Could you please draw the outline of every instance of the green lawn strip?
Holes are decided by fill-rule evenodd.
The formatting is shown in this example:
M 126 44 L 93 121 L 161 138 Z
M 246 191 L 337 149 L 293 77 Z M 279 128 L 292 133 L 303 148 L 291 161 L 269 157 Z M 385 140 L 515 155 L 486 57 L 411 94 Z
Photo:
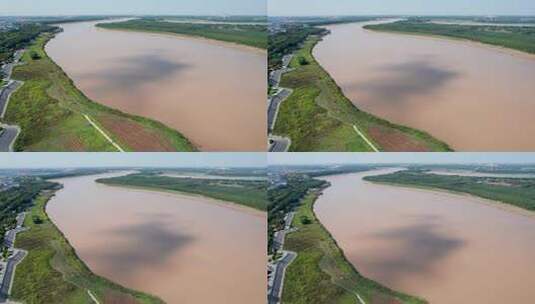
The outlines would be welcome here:
M 111 185 L 132 187 L 157 190 L 171 191 L 189 194 L 194 194 L 234 203 L 249 207 L 263 211 L 267 210 L 267 196 L 266 191 L 267 187 L 267 183 L 263 181 L 233 180 L 194 179 L 169 177 L 165 176 L 136 174 L 103 179 L 98 179 L 97 182 Z
M 44 46 L 53 36 L 49 34 L 42 34 L 24 55 L 22 60 L 25 64 L 18 66 L 14 69 L 13 78 L 26 82 L 11 97 L 6 114 L 6 122 L 20 126 L 22 130 L 15 144 L 15 149 L 19 151 L 26 150 L 49 151 L 117 151 L 82 115 L 89 115 L 98 125 L 98 118 L 105 116 L 112 120 L 122 120 L 148 133 L 153 132 L 159 135 L 163 139 L 169 141 L 177 151 L 191 151 L 195 149 L 187 139 L 178 132 L 152 120 L 123 113 L 92 101 L 76 88 L 72 81 L 47 55 L 44 50 Z M 128 151 L 133 150 L 129 144 L 111 132 L 102 127 L 105 132 L 124 149 Z M 32 52 L 38 54 L 40 58 L 35 59 L 30 56 Z
M 28 254 L 17 267 L 12 292 L 13 299 L 26 303 L 93 303 L 86 291 L 90 290 L 103 304 L 105 298 L 117 298 L 134 300 L 138 303 L 164 303 L 157 298 L 143 293 L 128 289 L 92 273 L 86 265 L 80 260 L 75 251 L 59 230 L 48 217 L 45 211 L 45 207 L 53 193 L 47 192 L 37 197 L 33 206 L 28 213 L 24 225 L 30 229 L 17 235 L 15 247 L 27 250 Z M 36 223 L 38 218 L 43 223 Z
M 529 53 L 535 53 L 535 27 L 529 26 L 524 27 L 516 26 L 474 25 L 438 24 L 426 22 L 410 21 L 401 21 L 390 23 L 364 26 L 367 29 L 403 33 L 439 36 L 470 40 L 492 45 L 513 49 Z
M 535 179 L 529 178 L 480 177 L 437 175 L 411 171 L 401 171 L 390 174 L 364 177 L 368 181 L 429 189 L 436 189 L 469 194 L 494 201 L 505 203 L 531 211 L 535 211 Z M 502 185 L 499 183 L 505 183 L 510 185 Z
M 357 126 L 373 144 L 381 150 L 381 146 L 368 134 L 368 130 L 373 127 L 388 131 L 401 132 L 411 141 L 424 145 L 429 151 L 449 151 L 450 149 L 446 144 L 435 139 L 427 133 L 410 128 L 394 124 L 359 110 L 344 95 L 341 90 L 330 76 L 319 64 L 312 55 L 312 49 L 321 38 L 317 36 L 310 36 L 306 41 L 301 49 L 297 51 L 290 64 L 294 70 L 284 74 L 282 78 L 281 86 L 294 89 L 293 94 L 281 104 L 274 130 L 274 134 L 286 136 L 292 139 L 291 151 L 372 151 L 371 147 L 353 130 L 353 125 Z
M 287 235 L 284 249 L 296 252 L 298 257 L 287 267 L 283 291 L 283 303 L 357 303 L 356 292 L 368 303 L 426 303 L 423 300 L 394 291 L 362 276 L 346 258 L 343 252 L 329 233 L 317 219 L 313 211 L 313 206 L 318 196 L 318 192 L 310 192 L 302 201 L 301 205 L 297 208 L 292 227 L 297 227 L 298 230 Z M 309 224 L 303 224 L 302 218 L 310 220 Z
M 108 23 L 97 24 L 97 26 L 108 29 L 132 30 L 137 31 L 162 32 L 194 36 L 234 43 L 250 46 L 262 49 L 267 49 L 267 25 L 231 24 L 204 24 L 186 23 L 168 22 L 151 19 L 136 19 L 122 22 Z

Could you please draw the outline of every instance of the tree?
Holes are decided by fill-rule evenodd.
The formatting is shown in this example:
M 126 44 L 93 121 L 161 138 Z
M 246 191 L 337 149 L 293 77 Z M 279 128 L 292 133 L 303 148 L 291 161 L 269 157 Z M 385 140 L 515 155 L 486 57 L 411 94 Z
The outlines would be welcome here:
M 32 51 L 31 50 L 30 55 L 32 59 L 33 60 L 37 60 L 41 59 L 41 57 L 36 51 Z
M 300 56 L 298 60 L 299 64 L 302 65 L 308 65 L 309 63 L 309 61 L 305 58 L 306 57 Z
M 300 217 L 300 220 L 303 225 L 306 225 L 311 224 L 311 220 L 306 216 L 304 215 Z

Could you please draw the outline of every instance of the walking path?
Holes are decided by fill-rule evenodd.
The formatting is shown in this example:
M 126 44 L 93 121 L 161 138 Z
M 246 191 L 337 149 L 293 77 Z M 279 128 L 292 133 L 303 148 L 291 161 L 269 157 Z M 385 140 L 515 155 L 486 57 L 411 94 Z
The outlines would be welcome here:
M 84 116 L 89 123 L 99 132 L 120 152 L 125 152 L 122 148 L 109 137 L 96 123 L 92 121 L 90 117 L 88 115 L 84 114 Z
M 354 130 L 355 130 L 360 137 L 369 145 L 374 152 L 379 152 L 379 151 L 363 133 L 358 129 L 356 125 L 353 125 Z
M 88 288 L 87 292 L 90 297 L 94 302 L 94 303 L 99 304 L 101 303 L 98 300 L 90 290 Z

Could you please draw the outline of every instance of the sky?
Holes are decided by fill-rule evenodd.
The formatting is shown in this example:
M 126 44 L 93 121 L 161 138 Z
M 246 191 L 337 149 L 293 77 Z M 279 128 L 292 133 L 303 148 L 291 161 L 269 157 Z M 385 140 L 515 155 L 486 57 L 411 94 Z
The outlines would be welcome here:
M 145 14 L 168 15 L 266 15 L 266 0 L 0 0 L 0 15 L 75 15 L 116 14 Z
M 441 164 L 452 163 L 456 164 L 467 163 L 535 163 L 535 153 L 466 153 L 458 152 L 452 153 L 447 153 L 269 153 L 268 160 L 270 165 L 308 165 L 337 164 L 396 163 L 426 163 Z
M 302 16 L 335 15 L 453 15 L 535 15 L 535 0 L 529 0 L 422 0 L 268 0 L 268 14 L 271 16 Z
M 130 166 L 135 167 L 264 167 L 266 163 L 266 158 L 265 153 L 3 153 L 0 157 L 0 169 L 33 168 L 59 168 L 82 167 L 126 167 Z

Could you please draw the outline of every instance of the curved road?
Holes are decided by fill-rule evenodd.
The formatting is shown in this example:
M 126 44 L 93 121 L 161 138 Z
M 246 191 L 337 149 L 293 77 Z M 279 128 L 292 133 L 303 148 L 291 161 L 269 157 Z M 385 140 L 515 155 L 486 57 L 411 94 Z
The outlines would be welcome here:
M 21 81 L 14 81 L 10 80 L 13 68 L 15 66 L 18 64 L 25 50 L 19 50 L 15 52 L 13 58 L 13 62 L 6 64 L 2 67 L 2 71 L 5 76 L 5 80 L 9 81 L 8 85 L 0 89 L 0 119 L 4 118 L 11 94 L 19 88 L 24 83 Z M 13 151 L 13 147 L 14 143 L 20 132 L 20 128 L 15 125 L 11 126 L 2 124 L 0 122 L 0 127 L 3 130 L 0 130 L 0 152 L 9 152 Z

